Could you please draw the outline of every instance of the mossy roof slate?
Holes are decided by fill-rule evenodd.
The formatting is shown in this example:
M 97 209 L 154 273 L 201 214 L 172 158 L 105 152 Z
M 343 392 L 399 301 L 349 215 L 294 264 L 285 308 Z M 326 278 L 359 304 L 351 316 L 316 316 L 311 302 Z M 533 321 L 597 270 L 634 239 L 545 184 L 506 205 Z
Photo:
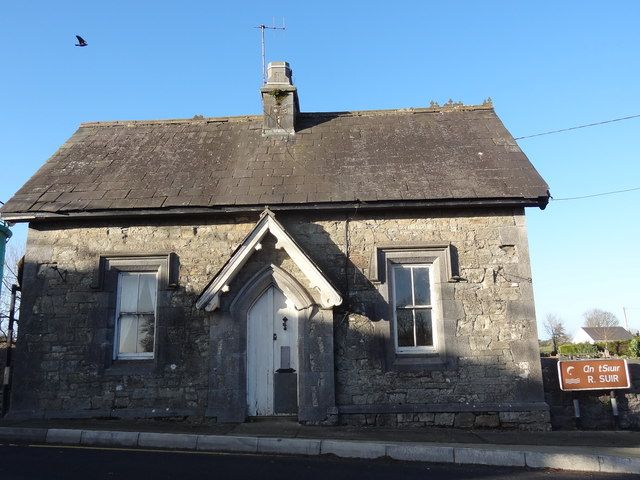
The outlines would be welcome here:
M 149 121 L 87 123 L 82 125 L 6 204 L 1 211 L 3 218 L 20 220 L 52 215 L 104 214 L 140 210 L 160 212 L 195 209 L 287 207 L 360 203 L 378 205 L 431 201 L 445 205 L 450 202 L 492 200 L 545 207 L 549 197 L 547 186 L 490 106 L 298 114 L 296 134 L 288 137 L 263 135 L 261 116 Z

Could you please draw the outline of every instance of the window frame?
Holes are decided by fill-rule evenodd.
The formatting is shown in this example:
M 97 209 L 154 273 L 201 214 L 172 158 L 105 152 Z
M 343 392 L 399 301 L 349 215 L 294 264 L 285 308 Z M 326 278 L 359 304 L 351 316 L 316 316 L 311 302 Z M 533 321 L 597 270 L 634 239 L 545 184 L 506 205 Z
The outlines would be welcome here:
M 160 280 L 160 273 L 159 269 L 155 270 L 133 269 L 118 269 L 117 278 L 117 284 L 116 305 L 114 325 L 113 360 L 153 360 L 156 354 L 157 347 L 158 317 L 158 308 Z M 121 312 L 122 282 L 121 277 L 128 274 L 147 275 L 153 275 L 155 280 L 155 303 L 153 315 L 154 315 L 153 352 L 122 353 L 119 351 L 120 347 L 120 341 L 121 325 L 120 318 Z M 133 314 L 138 316 L 143 314 L 139 313 Z
M 390 298 L 393 318 L 392 333 L 395 352 L 401 355 L 421 353 L 436 353 L 438 350 L 438 335 L 436 334 L 434 314 L 435 314 L 434 301 L 435 293 L 433 287 L 433 264 L 420 262 L 418 263 L 394 263 L 391 267 Z M 413 314 L 414 323 L 413 328 L 414 342 L 414 346 L 406 346 L 402 347 L 398 345 L 398 328 L 397 313 L 398 309 L 411 310 Z M 411 289 L 412 303 L 410 306 L 398 307 L 396 296 L 396 272 L 402 269 L 407 269 L 411 271 Z M 430 314 L 432 345 L 415 345 L 417 342 L 416 335 L 415 312 L 418 309 L 428 309 Z M 414 268 L 426 268 L 428 272 L 428 278 L 429 282 L 428 287 L 430 304 L 415 304 L 415 283 Z
M 457 367 L 457 359 L 458 341 L 456 337 L 457 319 L 464 315 L 462 301 L 455 296 L 455 285 L 459 282 L 457 252 L 451 243 L 425 244 L 416 244 L 404 244 L 378 245 L 372 250 L 368 278 L 376 286 L 380 296 L 380 303 L 376 303 L 372 315 L 385 322 L 378 322 L 377 328 L 384 343 L 384 371 L 425 372 Z M 430 267 L 430 286 L 434 348 L 401 352 L 396 351 L 395 326 L 394 275 L 393 268 L 398 265 L 426 265 Z
M 102 330 L 105 341 L 100 347 L 101 365 L 104 373 L 110 375 L 156 371 L 160 371 L 167 362 L 167 324 L 177 320 L 175 309 L 170 305 L 173 292 L 179 288 L 180 259 L 176 253 L 171 252 L 151 253 L 115 252 L 108 254 L 102 254 L 97 257 L 91 287 L 104 293 L 100 319 Z M 114 358 L 118 347 L 116 341 L 116 322 L 119 306 L 118 288 L 119 272 L 135 272 L 157 273 L 157 295 L 153 357 L 132 359 Z

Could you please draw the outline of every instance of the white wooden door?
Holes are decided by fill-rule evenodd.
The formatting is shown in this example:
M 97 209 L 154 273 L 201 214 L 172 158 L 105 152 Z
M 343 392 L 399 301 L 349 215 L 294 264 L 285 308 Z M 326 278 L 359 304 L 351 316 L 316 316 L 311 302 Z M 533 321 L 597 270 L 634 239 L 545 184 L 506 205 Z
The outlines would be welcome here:
M 297 334 L 298 327 L 297 312 L 293 304 L 278 288 L 271 285 L 256 301 L 249 310 L 247 321 L 247 393 L 248 415 L 255 416 L 274 415 L 274 373 L 279 369 L 298 369 Z

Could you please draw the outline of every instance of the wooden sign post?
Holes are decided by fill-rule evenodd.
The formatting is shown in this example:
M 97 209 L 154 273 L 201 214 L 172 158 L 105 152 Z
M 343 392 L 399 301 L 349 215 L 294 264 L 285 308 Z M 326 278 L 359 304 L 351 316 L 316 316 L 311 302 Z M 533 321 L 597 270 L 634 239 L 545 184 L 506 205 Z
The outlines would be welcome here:
M 615 426 L 618 426 L 618 410 L 615 395 L 615 389 L 629 389 L 631 385 L 627 361 L 623 359 L 590 359 L 586 360 L 562 360 L 558 362 L 558 373 L 561 391 L 609 390 L 614 418 Z M 578 399 L 573 400 L 577 426 L 580 428 L 580 417 Z

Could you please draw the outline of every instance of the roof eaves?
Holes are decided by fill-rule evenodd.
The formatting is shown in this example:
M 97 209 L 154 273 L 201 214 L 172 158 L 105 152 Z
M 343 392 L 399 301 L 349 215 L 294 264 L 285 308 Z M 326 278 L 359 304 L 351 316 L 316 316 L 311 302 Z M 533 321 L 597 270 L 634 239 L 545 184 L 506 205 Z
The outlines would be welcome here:
M 307 210 L 342 211 L 357 208 L 361 210 L 384 210 L 413 208 L 418 209 L 446 208 L 493 207 L 538 207 L 544 210 L 549 200 L 548 195 L 534 198 L 459 199 L 417 200 L 362 202 L 335 202 L 292 204 L 272 204 L 267 206 L 273 211 L 300 211 Z M 244 205 L 204 207 L 175 207 L 155 209 L 132 209 L 49 212 L 0 212 L 0 217 L 11 223 L 53 220 L 94 219 L 121 218 L 137 218 L 145 216 L 203 215 L 259 212 L 264 209 L 266 205 Z

